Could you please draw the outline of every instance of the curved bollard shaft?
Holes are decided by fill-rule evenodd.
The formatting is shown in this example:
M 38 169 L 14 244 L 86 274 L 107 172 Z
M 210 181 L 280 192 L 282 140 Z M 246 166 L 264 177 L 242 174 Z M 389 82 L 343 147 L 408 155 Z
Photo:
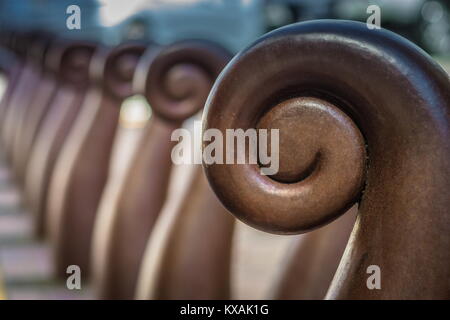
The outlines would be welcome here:
M 30 151 L 33 145 L 34 139 L 41 123 L 41 121 L 50 102 L 56 91 L 56 82 L 51 75 L 46 64 L 46 61 L 51 51 L 57 48 L 51 48 L 49 36 L 47 35 L 38 40 L 31 48 L 30 56 L 33 66 L 37 73 L 39 78 L 36 84 L 33 92 L 30 92 L 30 99 L 27 106 L 24 106 L 24 111 L 13 138 L 12 153 L 12 161 L 14 174 L 19 185 L 23 186 L 24 182 L 25 170 Z
M 21 129 L 21 123 L 24 116 L 30 103 L 36 88 L 40 76 L 29 56 L 27 59 L 22 70 L 19 81 L 11 97 L 7 111 L 5 116 L 3 132 L 3 141 L 5 150 L 8 160 L 12 162 L 14 141 L 17 131 Z
M 353 208 L 330 224 L 306 234 L 299 238 L 292 244 L 286 264 L 280 270 L 279 276 L 276 280 L 275 285 L 271 294 L 271 298 L 275 299 L 292 300 L 311 300 L 324 299 L 338 267 L 340 261 L 343 254 L 356 219 L 357 209 L 355 205 Z
M 3 128 L 3 124 L 5 120 L 10 100 L 19 80 L 22 67 L 22 63 L 17 56 L 14 56 L 14 54 L 8 50 L 2 48 L 2 62 L 5 65 L 1 68 L 7 78 L 7 86 L 3 96 L 0 102 L 0 127 Z
M 122 189 L 118 203 L 113 213 L 112 223 L 108 237 L 108 244 L 102 272 L 96 272 L 101 278 L 97 281 L 100 298 L 130 299 L 134 298 L 138 273 L 149 236 L 165 201 L 172 164 L 171 151 L 175 143 L 171 138 L 172 132 L 179 127 L 184 120 L 192 116 L 201 109 L 214 80 L 228 60 L 229 55 L 221 49 L 208 43 L 199 41 L 191 42 L 186 41 L 169 46 L 157 52 L 148 52 L 142 63 L 147 65 L 148 74 L 137 76 L 136 85 L 142 87 L 153 109 L 153 114 L 136 154 L 135 158 Z
M 148 237 L 166 197 L 167 186 L 171 168 L 170 152 L 175 143 L 170 142 L 170 137 L 173 131 L 178 128 L 178 124 L 170 125 L 152 117 L 139 144 L 133 161 L 119 196 L 118 204 L 114 211 L 114 216 L 108 240 L 108 248 L 106 254 L 105 264 L 101 266 L 101 277 L 98 281 L 100 298 L 113 299 L 129 299 L 133 298 L 139 267 Z
M 64 277 L 68 266 L 74 264 L 79 266 L 86 278 L 89 274 L 89 259 L 91 247 L 91 236 L 98 205 L 108 176 L 111 151 L 119 118 L 120 107 L 124 99 L 133 94 L 131 81 L 139 58 L 146 48 L 141 44 L 124 44 L 111 50 L 98 51 L 94 56 L 91 65 L 91 72 L 94 83 L 88 92 L 79 113 L 57 160 L 51 182 L 47 200 L 48 216 L 48 229 L 53 247 L 57 273 Z
M 25 182 L 25 202 L 33 212 L 35 232 L 37 236 L 43 236 L 47 209 L 46 202 L 51 177 L 56 160 L 77 115 L 85 96 L 89 63 L 95 48 L 91 43 L 73 43 L 72 45 L 62 46 L 59 53 L 55 53 L 53 70 L 58 74 L 58 79 L 61 83 L 54 97 L 51 101 L 42 124 L 42 128 L 37 135 L 35 143 L 31 152 L 27 168 Z
M 194 172 L 188 185 L 180 206 L 175 208 L 174 212 L 170 212 L 172 222 L 168 228 L 163 231 L 166 233 L 162 249 L 153 247 L 154 237 L 149 238 L 148 246 L 141 269 L 137 298 L 142 299 L 230 299 L 231 270 L 231 258 L 232 242 L 235 220 L 222 205 L 210 188 L 201 166 L 196 165 L 191 168 Z M 160 256 L 155 256 L 152 251 L 159 252 Z

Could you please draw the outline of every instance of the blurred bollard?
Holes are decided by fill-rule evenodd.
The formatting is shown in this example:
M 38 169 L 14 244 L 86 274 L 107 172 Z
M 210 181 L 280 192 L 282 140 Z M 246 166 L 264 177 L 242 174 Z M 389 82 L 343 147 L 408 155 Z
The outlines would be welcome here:
M 26 34 L 22 34 L 16 38 L 15 44 L 17 53 L 23 61 L 19 77 L 17 83 L 5 109 L 4 121 L 3 121 L 1 130 L 3 147 L 7 160 L 12 161 L 12 152 L 15 134 L 20 127 L 21 120 L 31 99 L 39 79 L 39 75 L 34 66 L 30 52 L 31 52 L 31 48 L 39 42 L 39 36 L 35 33 L 28 33 Z
M 6 113 L 6 109 L 14 87 L 17 80 L 20 68 L 20 63 L 14 55 L 8 48 L 4 47 L 0 47 L 0 74 L 2 78 L 3 89 L 2 94 L 0 97 L 0 125 L 2 124 L 4 115 Z
M 139 67 L 141 74 L 137 74 L 136 84 L 141 92 L 145 94 L 153 110 L 153 115 L 147 126 L 119 196 L 116 206 L 111 213 L 111 225 L 107 234 L 107 246 L 101 251 L 101 265 L 96 266 L 100 269 L 95 273 L 98 277 L 95 284 L 99 292 L 99 297 L 109 299 L 134 299 L 139 270 L 146 245 L 150 234 L 166 199 L 170 173 L 172 168 L 171 151 L 176 142 L 171 141 L 172 132 L 181 126 L 183 121 L 201 110 L 214 80 L 230 57 L 224 50 L 206 42 L 186 41 L 158 50 L 151 50 L 146 53 Z
M 290 300 L 317 300 L 324 299 L 338 267 L 340 261 L 343 254 L 356 219 L 357 209 L 355 205 L 353 208 L 333 222 L 328 225 L 308 233 L 294 241 L 291 245 L 288 257 L 284 260 L 284 264 L 279 268 L 279 272 L 269 298 L 273 299 Z
M 172 197 L 181 197 L 179 204 L 173 208 L 170 203 L 166 204 L 149 239 L 140 272 L 137 293 L 137 299 L 231 299 L 231 256 L 233 233 L 235 220 L 219 201 L 211 189 L 200 165 L 191 165 L 187 170 L 192 170 L 187 185 L 183 193 L 176 192 Z M 164 225 L 163 220 L 169 220 Z M 169 195 L 168 200 L 172 199 Z
M 89 258 L 91 246 L 91 236 L 98 206 L 110 169 L 110 156 L 119 118 L 120 108 L 124 99 L 134 94 L 132 86 L 133 76 L 140 57 L 145 51 L 145 45 L 137 43 L 128 43 L 112 49 L 98 50 L 94 56 L 90 65 L 91 85 L 78 115 L 59 155 L 52 176 L 47 202 L 48 215 L 47 228 L 54 251 L 57 274 L 65 277 L 67 266 L 72 265 L 79 265 L 85 277 L 89 274 Z
M 35 232 L 37 236 L 43 236 L 47 209 L 46 202 L 51 177 L 57 157 L 76 118 L 87 92 L 89 81 L 88 71 L 90 62 L 96 46 L 92 43 L 80 42 L 61 43 L 58 50 L 52 53 L 51 60 L 53 74 L 58 84 L 57 92 L 51 100 L 33 146 L 25 175 L 25 202 L 33 212 Z
M 30 58 L 33 68 L 38 75 L 38 79 L 34 91 L 30 93 L 30 99 L 22 117 L 15 134 L 12 149 L 12 164 L 16 180 L 21 187 L 23 187 L 26 167 L 31 149 L 45 113 L 50 102 L 56 91 L 57 83 L 49 70 L 48 61 L 52 51 L 57 50 L 54 46 L 51 45 L 52 40 L 50 34 L 42 34 L 36 41 L 30 49 Z
M 1 61 L 1 67 L 2 71 L 8 79 L 8 84 L 0 103 L 0 128 L 3 128 L 5 123 L 7 113 L 11 98 L 16 87 L 19 81 L 23 65 L 23 59 L 18 55 L 14 52 L 13 44 L 14 40 L 14 33 L 11 32 L 4 41 L 4 47 L 2 48 Z M 2 129 L 0 129 L 0 139 L 1 137 Z

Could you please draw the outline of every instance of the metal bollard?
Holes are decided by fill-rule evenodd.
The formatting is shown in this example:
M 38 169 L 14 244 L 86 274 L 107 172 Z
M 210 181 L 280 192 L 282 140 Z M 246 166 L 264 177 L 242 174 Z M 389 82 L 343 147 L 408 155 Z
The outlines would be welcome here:
M 217 128 L 222 131 L 229 128 L 280 128 L 280 171 L 274 176 L 261 176 L 257 165 L 205 165 L 207 176 L 215 192 L 227 208 L 243 221 L 262 230 L 278 233 L 300 233 L 319 227 L 339 217 L 355 202 L 359 202 L 358 216 L 343 257 L 327 294 L 327 299 L 448 299 L 450 272 L 450 198 L 446 192 L 450 185 L 450 86 L 448 75 L 424 52 L 408 41 L 386 30 L 368 30 L 365 24 L 346 21 L 319 21 L 290 25 L 264 36 L 233 60 L 214 87 L 206 108 L 204 128 Z M 370 290 L 367 285 L 367 269 L 374 264 L 380 268 L 384 285 L 382 290 Z
M 142 62 L 144 73 L 138 76 L 136 83 L 149 100 L 153 113 L 125 182 L 116 208 L 114 209 L 112 223 L 108 237 L 109 248 L 105 248 L 105 255 L 102 271 L 97 272 L 101 277 L 97 282 L 100 297 L 112 299 L 134 299 L 139 269 L 148 239 L 166 198 L 168 181 L 172 166 L 171 151 L 175 143 L 170 138 L 173 131 L 181 126 L 182 122 L 196 113 L 201 109 L 214 80 L 230 57 L 224 50 L 205 42 L 197 41 L 185 41 L 146 54 Z
M 34 68 L 30 53 L 30 48 L 40 41 L 37 33 L 27 33 L 16 36 L 15 45 L 15 49 L 17 53 L 22 59 L 23 62 L 18 76 L 17 83 L 12 93 L 7 106 L 5 108 L 5 113 L 2 125 L 2 138 L 3 146 L 7 160 L 11 162 L 12 160 L 12 152 L 15 134 L 19 129 L 21 120 L 31 99 L 32 93 L 33 93 L 39 78 L 39 75 Z
M 21 187 L 23 187 L 25 170 L 29 151 L 32 147 L 36 133 L 43 115 L 44 111 L 55 91 L 56 83 L 52 77 L 48 75 L 48 71 L 45 64 L 47 58 L 51 49 L 51 35 L 43 33 L 31 44 L 29 51 L 29 58 L 31 66 L 35 74 L 36 78 L 33 90 L 27 94 L 29 100 L 24 102 L 22 114 L 18 120 L 17 127 L 13 135 L 11 145 L 11 156 L 13 169 L 16 180 Z
M 128 43 L 114 48 L 97 51 L 92 60 L 90 67 L 92 84 L 87 93 L 84 101 L 58 157 L 51 180 L 47 203 L 48 213 L 47 228 L 54 251 L 56 270 L 59 275 L 65 276 L 67 266 L 74 264 L 79 266 L 86 277 L 89 273 L 89 260 L 91 245 L 91 237 L 98 204 L 109 173 L 109 160 L 119 118 L 121 103 L 129 96 L 133 95 L 132 80 L 140 56 L 144 53 L 146 46 L 140 43 Z
M 2 128 L 7 113 L 7 109 L 9 105 L 10 100 L 16 86 L 19 77 L 22 64 L 18 56 L 13 53 L 12 48 L 9 49 L 10 39 L 13 35 L 9 35 L 8 39 L 5 39 L 4 47 L 0 48 L 0 71 L 3 73 L 7 80 L 7 85 L 4 93 L 1 99 L 0 106 L 0 128 Z
M 41 128 L 36 136 L 34 145 L 30 155 L 25 176 L 25 203 L 32 209 L 35 222 L 34 226 L 36 235 L 43 236 L 47 209 L 46 202 L 50 180 L 57 157 L 77 115 L 86 94 L 88 82 L 88 72 L 89 64 L 95 48 L 95 44 L 80 42 L 61 44 L 58 51 L 50 58 L 52 62 L 52 72 L 59 84 L 58 89 L 46 111 L 45 117 L 42 121 Z

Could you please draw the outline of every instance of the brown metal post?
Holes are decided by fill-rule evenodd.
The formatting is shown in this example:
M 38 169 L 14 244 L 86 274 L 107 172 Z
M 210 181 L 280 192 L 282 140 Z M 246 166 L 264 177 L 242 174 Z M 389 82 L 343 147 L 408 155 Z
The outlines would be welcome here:
M 102 278 L 98 280 L 100 298 L 127 299 L 134 299 L 138 273 L 145 248 L 152 229 L 166 198 L 167 188 L 172 165 L 171 151 L 175 143 L 171 138 L 172 131 L 179 127 L 184 120 L 198 112 L 202 107 L 214 80 L 228 60 L 229 55 L 222 49 L 205 42 L 195 41 L 174 44 L 156 52 L 149 52 L 143 63 L 147 65 L 146 74 L 137 85 L 141 86 L 153 110 L 152 118 L 147 127 L 130 171 L 124 184 L 113 219 L 103 272 L 98 273 Z
M 159 257 L 155 257 L 150 250 L 154 250 L 152 241 L 157 240 L 150 237 L 141 268 L 137 298 L 142 299 L 231 299 L 231 260 L 232 242 L 235 220 L 221 204 L 211 189 L 200 165 L 194 165 L 191 180 L 181 201 L 181 205 L 175 207 L 174 212 L 170 212 L 171 216 L 171 222 L 168 228 L 164 229 L 166 234 Z M 156 259 L 157 267 L 148 267 L 155 263 Z
M 57 92 L 51 101 L 34 144 L 27 167 L 25 182 L 25 202 L 32 210 L 35 221 L 34 228 L 37 236 L 44 236 L 44 222 L 47 210 L 46 201 L 50 180 L 57 157 L 77 115 L 85 96 L 88 82 L 88 72 L 89 64 L 96 46 L 90 43 L 72 43 L 60 46 L 60 52 L 55 52 L 51 59 L 54 63 L 52 70 L 60 84 Z
M 23 186 L 26 164 L 28 160 L 29 152 L 32 147 L 35 137 L 43 117 L 51 99 L 56 91 L 57 86 L 55 80 L 50 73 L 46 65 L 46 61 L 51 51 L 58 50 L 50 45 L 50 35 L 46 35 L 41 36 L 30 49 L 30 59 L 33 67 L 38 77 L 38 80 L 33 91 L 29 93 L 30 98 L 27 105 L 23 106 L 24 110 L 16 129 L 12 143 L 12 161 L 13 169 L 16 179 L 20 186 Z
M 118 122 L 120 109 L 123 100 L 133 94 L 132 83 L 134 73 L 140 57 L 145 50 L 145 45 L 136 43 L 127 43 L 112 49 L 97 51 L 92 60 L 91 67 L 92 85 L 87 94 L 79 113 L 56 162 L 47 200 L 48 216 L 48 229 L 54 251 L 56 270 L 59 275 L 65 276 L 67 267 L 73 264 L 80 267 L 85 277 L 89 274 L 89 259 L 91 247 L 91 237 L 98 204 L 105 184 L 108 177 L 110 156 Z
M 20 74 L 16 87 L 9 101 L 8 107 L 7 107 L 2 129 L 2 136 L 5 153 L 8 160 L 12 162 L 12 157 L 14 141 L 16 133 L 20 129 L 22 119 L 30 102 L 39 79 L 39 73 L 34 66 L 34 62 L 30 53 L 32 47 L 37 45 L 41 40 L 34 35 L 28 35 L 20 37 L 19 46 L 19 51 L 24 57 L 23 67 Z
M 206 107 L 204 128 L 232 129 L 239 128 L 276 128 L 280 130 L 280 171 L 272 176 L 261 176 L 259 165 L 205 165 L 207 176 L 214 190 L 226 207 L 244 222 L 263 230 L 278 233 L 297 233 L 307 231 L 328 223 L 343 213 L 355 202 L 359 202 L 359 213 L 343 257 L 327 295 L 331 299 L 450 299 L 450 198 L 446 192 L 450 186 L 450 85 L 448 75 L 423 51 L 408 41 L 386 30 L 369 30 L 365 24 L 346 21 L 317 21 L 286 26 L 263 37 L 235 58 L 215 85 Z M 381 290 L 367 287 L 370 266 L 379 266 L 381 273 Z
M 7 113 L 7 110 L 12 94 L 13 93 L 19 78 L 20 73 L 22 69 L 22 63 L 21 58 L 13 53 L 12 48 L 5 47 L 0 49 L 1 50 L 0 57 L 0 70 L 7 78 L 8 83 L 6 89 L 2 98 L 0 102 L 0 128 L 3 128 L 3 123 Z
M 274 299 L 291 300 L 309 300 L 324 299 L 338 267 L 340 261 L 343 254 L 356 219 L 357 207 L 355 206 L 337 219 L 329 224 L 306 234 L 301 237 L 294 240 L 288 253 L 288 257 L 280 268 L 278 276 L 275 280 L 275 284 L 270 293 L 270 298 Z

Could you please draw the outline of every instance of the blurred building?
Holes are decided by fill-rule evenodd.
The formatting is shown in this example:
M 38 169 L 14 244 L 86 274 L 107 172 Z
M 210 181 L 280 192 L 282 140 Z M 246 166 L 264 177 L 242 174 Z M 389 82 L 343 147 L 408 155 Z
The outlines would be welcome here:
M 449 2 L 444 0 L 267 0 L 267 14 L 268 28 L 273 29 L 294 22 L 315 19 L 340 19 L 355 20 L 365 22 L 368 16 L 367 9 L 369 5 L 378 5 L 381 10 L 381 26 L 394 32 L 398 33 L 416 43 L 426 50 L 433 54 L 446 55 L 450 54 L 450 33 Z
M 34 29 L 46 30 L 64 37 L 76 37 L 95 40 L 111 45 L 115 45 L 127 39 L 138 39 L 151 41 L 163 45 L 186 39 L 201 39 L 216 42 L 232 52 L 236 52 L 264 33 L 266 29 L 266 25 L 264 13 L 264 2 L 260 0 L 163 0 L 128 0 L 125 6 L 123 1 L 100 0 L 38 0 L 16 1 L 0 0 L 0 27 L 24 31 Z M 67 7 L 73 4 L 79 5 L 81 12 L 81 30 L 69 30 L 66 26 L 66 19 L 70 16 L 66 12 Z
M 450 52 L 450 34 L 449 3 L 444 0 L 127 0 L 125 6 L 123 1 L 109 0 L 26 0 L 19 1 L 0 0 L 0 28 L 10 28 L 18 30 L 44 29 L 65 37 L 78 37 L 96 40 L 113 45 L 121 42 L 126 39 L 143 39 L 162 44 L 166 44 L 185 39 L 205 39 L 217 42 L 233 52 L 237 52 L 266 31 L 295 22 L 316 19 L 345 19 L 365 21 L 369 15 L 366 11 L 368 6 L 372 4 L 378 5 L 381 10 L 381 25 L 408 38 L 432 53 L 442 55 Z M 66 26 L 67 6 L 77 4 L 81 8 L 82 22 L 82 30 L 68 30 Z

